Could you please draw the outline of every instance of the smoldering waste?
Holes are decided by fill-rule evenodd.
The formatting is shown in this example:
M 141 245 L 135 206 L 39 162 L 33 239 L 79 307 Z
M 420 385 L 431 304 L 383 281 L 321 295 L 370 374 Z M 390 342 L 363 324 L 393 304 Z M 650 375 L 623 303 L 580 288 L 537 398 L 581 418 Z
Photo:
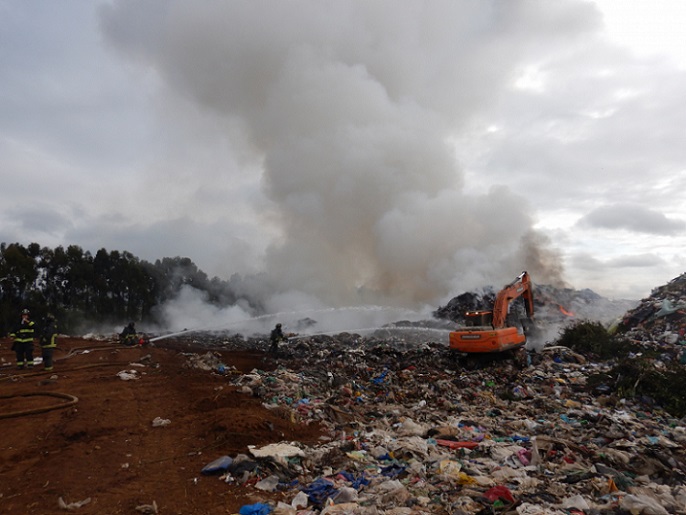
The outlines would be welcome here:
M 426 333 L 413 336 L 340 334 L 297 338 L 283 346 L 275 371 L 254 370 L 248 374 L 232 374 L 230 363 L 213 363 L 211 347 L 268 349 L 267 339 L 258 337 L 196 335 L 195 342 L 208 344 L 207 356 L 189 357 L 189 362 L 209 361 L 214 374 L 220 365 L 227 379 L 244 394 L 260 397 L 267 408 L 287 412 L 289 417 L 306 424 L 323 424 L 327 434 L 318 445 L 277 441 L 271 446 L 224 458 L 226 465 L 215 472 L 219 480 L 241 484 L 265 496 L 262 502 L 246 507 L 244 512 L 307 513 L 482 513 L 557 514 L 643 513 L 647 514 L 686 513 L 685 411 L 650 395 L 652 376 L 644 372 L 645 390 L 626 390 L 620 367 L 634 367 L 661 375 L 680 364 L 686 321 L 686 277 L 680 277 L 642 302 L 613 327 L 581 319 L 568 324 L 559 337 L 570 346 L 551 341 L 521 368 L 510 360 L 494 361 L 476 370 L 464 370 L 446 348 L 445 340 L 428 338 Z M 625 352 L 601 359 L 586 341 L 599 331 Z

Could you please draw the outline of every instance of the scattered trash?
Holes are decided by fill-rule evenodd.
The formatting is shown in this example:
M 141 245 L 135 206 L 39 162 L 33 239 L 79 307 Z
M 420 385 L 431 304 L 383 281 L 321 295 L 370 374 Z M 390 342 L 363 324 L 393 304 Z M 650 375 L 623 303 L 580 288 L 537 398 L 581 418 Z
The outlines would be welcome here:
M 209 475 L 224 472 L 232 465 L 233 461 L 232 457 L 226 456 L 222 456 L 203 467 L 201 471 L 202 474 Z
M 159 417 L 156 417 L 152 422 L 152 427 L 163 427 L 168 425 L 171 424 L 171 420 L 167 419 L 163 419 Z
M 195 368 L 207 371 L 214 371 L 219 369 L 219 367 L 225 367 L 221 360 L 221 356 L 210 351 L 201 356 L 195 354 L 187 356 L 186 366 L 190 368 Z
M 255 484 L 255 488 L 265 491 L 272 492 L 276 490 L 279 483 L 279 477 L 274 475 L 265 478 L 259 481 Z
M 133 380 L 137 380 L 140 378 L 137 371 L 132 369 L 127 371 L 126 370 L 118 372 L 116 376 L 125 381 Z
M 68 504 L 64 501 L 62 497 L 59 497 L 58 504 L 61 509 L 68 510 L 75 510 L 80 508 L 85 505 L 89 504 L 91 502 L 91 498 L 89 497 L 81 501 L 69 503 Z
M 155 501 L 153 500 L 152 504 L 146 504 L 140 505 L 135 508 L 138 512 L 149 515 L 157 515 L 158 513 L 158 507 Z
M 292 444 L 280 443 L 272 444 L 259 448 L 252 445 L 248 446 L 249 451 L 253 456 L 261 458 L 269 457 L 274 458 L 287 458 L 297 456 L 305 456 L 305 455 L 302 449 Z

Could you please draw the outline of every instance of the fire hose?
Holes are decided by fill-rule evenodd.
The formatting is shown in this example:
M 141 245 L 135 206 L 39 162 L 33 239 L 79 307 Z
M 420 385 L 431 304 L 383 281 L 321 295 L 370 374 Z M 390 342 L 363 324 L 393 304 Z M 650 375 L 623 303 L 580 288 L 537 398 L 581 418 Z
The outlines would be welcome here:
M 78 402 L 78 397 L 68 394 L 53 392 L 30 392 L 26 393 L 0 395 L 0 400 L 21 397 L 32 397 L 41 396 L 52 397 L 68 401 L 52 405 L 25 410 L 4 413 L 0 412 L 0 419 L 5 419 L 46 412 L 71 406 Z M 66 356 L 58 359 L 66 359 L 75 355 L 77 351 L 85 349 L 94 350 L 100 350 L 113 347 L 110 345 L 81 347 L 69 350 Z M 122 366 L 126 363 L 92 363 L 70 368 L 72 370 L 108 366 Z M 37 372 L 26 374 L 22 374 L 15 376 L 0 377 L 0 381 L 7 379 L 12 379 L 17 376 L 26 377 L 41 375 L 47 374 L 45 371 L 35 371 Z
M 67 400 L 69 402 L 64 402 L 52 405 L 25 410 L 5 413 L 0 413 L 0 419 L 4 419 L 47 412 L 52 410 L 65 408 L 73 405 L 78 402 L 78 398 L 72 395 L 68 394 L 53 392 L 30 392 L 26 393 L 5 395 L 0 395 L 0 399 L 8 399 L 18 397 L 44 396 Z

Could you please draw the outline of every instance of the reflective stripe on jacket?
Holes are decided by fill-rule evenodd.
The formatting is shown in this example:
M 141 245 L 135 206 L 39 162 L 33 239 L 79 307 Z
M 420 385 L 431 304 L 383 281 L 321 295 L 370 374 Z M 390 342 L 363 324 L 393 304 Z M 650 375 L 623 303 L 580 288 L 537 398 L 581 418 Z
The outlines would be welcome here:
M 44 336 L 43 340 L 41 342 L 41 346 L 44 348 L 52 348 L 56 347 L 56 338 L 57 334 L 56 333 L 52 333 L 52 334 L 48 336 Z
M 20 343 L 32 343 L 34 338 L 34 326 L 35 324 L 32 320 L 27 323 L 21 323 L 18 330 L 11 334 L 10 336 L 14 337 L 15 342 Z
M 55 319 L 47 319 L 47 321 L 43 331 L 40 344 L 44 348 L 52 348 L 56 347 L 57 325 Z

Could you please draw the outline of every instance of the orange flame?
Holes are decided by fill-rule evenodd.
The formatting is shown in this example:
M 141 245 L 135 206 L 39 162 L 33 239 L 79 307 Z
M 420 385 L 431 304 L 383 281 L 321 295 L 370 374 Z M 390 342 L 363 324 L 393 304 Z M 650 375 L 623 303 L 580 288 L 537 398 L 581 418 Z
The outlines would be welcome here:
M 575 315 L 574 313 L 570 311 L 565 309 L 562 305 L 558 305 L 559 311 L 565 315 L 572 317 L 576 316 Z

